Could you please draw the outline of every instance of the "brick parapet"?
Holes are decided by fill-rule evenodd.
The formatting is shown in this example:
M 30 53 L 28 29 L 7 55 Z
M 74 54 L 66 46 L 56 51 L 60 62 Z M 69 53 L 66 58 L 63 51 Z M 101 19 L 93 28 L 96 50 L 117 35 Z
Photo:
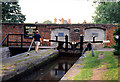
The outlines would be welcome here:
M 110 43 L 105 45 L 109 46 L 114 45 L 113 36 L 113 30 L 115 30 L 117 26 L 118 25 L 108 24 L 35 24 L 37 26 L 42 38 L 45 39 L 50 39 L 51 37 L 51 29 L 60 28 L 65 28 L 70 30 L 70 41 L 77 41 L 78 43 L 79 39 L 79 37 L 82 33 L 84 36 L 84 33 L 85 29 L 94 27 L 98 27 L 102 29 L 106 30 L 105 39 L 106 40 L 110 40 Z M 33 23 L 18 24 L 12 23 L 3 23 L 2 26 L 2 38 L 4 38 L 6 34 L 24 34 L 24 25 L 29 24 L 33 24 Z M 13 40 L 20 41 L 20 37 L 15 36 L 11 36 L 10 39 L 11 40 Z M 74 30 L 75 28 L 79 28 L 80 30 L 79 34 L 78 32 L 77 34 Z M 25 42 L 31 41 L 31 39 L 27 39 L 23 38 L 23 41 L 27 41 Z M 48 42 L 43 42 L 43 45 L 50 45 L 50 43 Z M 6 40 L 5 43 L 6 45 Z

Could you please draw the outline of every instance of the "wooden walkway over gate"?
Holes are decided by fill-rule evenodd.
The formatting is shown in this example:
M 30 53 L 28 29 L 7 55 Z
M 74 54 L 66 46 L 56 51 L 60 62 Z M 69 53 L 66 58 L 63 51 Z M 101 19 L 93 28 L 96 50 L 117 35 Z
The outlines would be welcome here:
M 84 37 L 82 34 L 80 37 L 80 42 L 75 42 L 73 45 L 73 43 L 68 41 L 68 35 L 65 36 L 65 41 L 58 41 L 58 38 L 60 37 L 56 36 L 55 35 L 56 39 L 57 40 L 48 40 L 51 42 L 57 42 L 58 43 L 58 47 L 56 48 L 60 51 L 58 52 L 62 52 L 66 54 L 69 53 L 74 54 L 78 54 L 81 55 L 79 54 L 84 53 L 84 51 L 88 50 L 89 48 L 89 50 L 93 49 L 92 44 L 93 43 L 103 43 L 103 41 L 95 41 L 95 36 L 93 36 L 93 41 L 84 41 Z M 84 44 L 86 44 L 85 48 L 84 45 Z M 69 45 L 70 47 L 71 48 L 68 47 Z M 64 46 L 65 43 L 65 48 Z M 79 47 L 77 46 L 80 45 Z
M 84 41 L 84 37 L 82 34 L 80 37 L 80 42 L 77 42 L 73 44 L 73 43 L 68 41 L 68 37 L 69 36 L 65 35 L 65 41 L 58 41 L 58 38 L 60 37 L 56 36 L 55 35 L 56 39 L 57 40 L 49 40 L 49 42 L 57 42 L 58 44 L 57 49 L 60 51 L 66 53 L 64 52 L 73 53 L 78 53 L 79 54 L 83 52 L 83 50 L 85 51 L 86 50 L 89 50 L 87 49 L 91 50 L 92 49 L 91 45 L 93 44 L 91 43 L 103 43 L 103 41 L 95 41 L 95 36 L 93 36 L 93 41 Z M 27 41 L 22 40 L 25 38 L 22 38 L 26 35 L 24 34 L 7 34 L 0 44 L 1 45 L 5 40 L 6 38 L 7 40 L 7 46 L 11 47 L 9 48 L 14 48 L 12 47 L 17 48 L 34 48 L 34 46 L 28 47 L 30 46 L 26 46 L 22 45 L 25 44 L 30 43 L 28 44 L 32 43 Z M 9 36 L 20 36 L 19 41 L 15 40 L 16 41 L 11 41 L 9 40 Z M 57 48 L 54 46 L 42 46 L 38 47 L 43 49 L 44 47 L 44 49 L 51 48 Z M 19 43 L 21 45 L 17 46 L 10 46 L 8 45 L 12 43 L 17 43 L 15 44 Z M 84 44 L 88 44 L 86 45 L 86 49 L 85 50 L 84 49 L 84 45 Z M 65 43 L 65 48 L 64 46 Z M 79 44 L 79 48 L 78 46 Z

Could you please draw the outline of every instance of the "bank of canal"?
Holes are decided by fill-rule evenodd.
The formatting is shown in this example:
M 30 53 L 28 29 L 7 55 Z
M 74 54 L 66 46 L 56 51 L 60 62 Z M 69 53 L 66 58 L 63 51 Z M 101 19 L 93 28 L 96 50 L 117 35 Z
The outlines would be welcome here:
M 38 66 L 44 64 L 44 62 L 48 62 L 52 59 L 56 58 L 58 55 L 57 56 L 58 52 L 59 51 L 52 49 L 42 49 L 44 50 L 39 50 L 39 53 L 37 54 L 36 55 L 35 51 L 31 51 L 29 56 L 26 55 L 26 53 L 18 54 L 18 55 L 6 58 L 0 60 L 0 62 L 3 62 L 1 63 L 0 64 L 0 69 L 1 67 L 0 72 L 0 79 L 1 77 L 3 82 L 4 81 L 8 80 L 17 76 L 22 76 L 20 75 L 25 73 L 24 72 L 32 71 L 34 69 L 38 68 Z

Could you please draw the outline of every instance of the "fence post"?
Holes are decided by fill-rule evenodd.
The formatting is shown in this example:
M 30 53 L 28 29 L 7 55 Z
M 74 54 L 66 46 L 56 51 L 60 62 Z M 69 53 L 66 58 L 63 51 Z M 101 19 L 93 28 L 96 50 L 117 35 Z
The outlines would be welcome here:
M 21 49 L 23 46 L 23 35 L 21 33 Z
M 8 33 L 7 40 L 7 46 L 9 46 L 9 35 Z
M 82 35 L 80 35 L 80 49 L 81 53 L 83 49 L 83 42 L 84 36 Z
M 65 38 L 65 49 L 68 49 L 68 35 L 66 35 Z

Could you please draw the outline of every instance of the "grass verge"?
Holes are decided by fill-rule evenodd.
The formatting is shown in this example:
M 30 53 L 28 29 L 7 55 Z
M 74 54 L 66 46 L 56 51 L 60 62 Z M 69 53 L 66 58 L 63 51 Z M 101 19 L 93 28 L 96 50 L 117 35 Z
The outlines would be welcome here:
M 112 51 L 94 51 L 95 57 L 93 57 L 92 58 L 91 53 L 86 55 L 85 59 L 84 57 L 84 62 L 83 63 L 84 67 L 82 67 L 80 73 L 79 71 L 79 75 L 78 73 L 74 78 L 74 80 L 91 80 L 91 78 L 93 75 L 93 69 L 107 68 L 105 69 L 108 70 L 104 72 L 102 76 L 102 79 L 105 80 L 118 80 L 118 60 L 117 56 L 114 56 Z M 101 53 L 103 58 L 99 59 L 98 58 Z

